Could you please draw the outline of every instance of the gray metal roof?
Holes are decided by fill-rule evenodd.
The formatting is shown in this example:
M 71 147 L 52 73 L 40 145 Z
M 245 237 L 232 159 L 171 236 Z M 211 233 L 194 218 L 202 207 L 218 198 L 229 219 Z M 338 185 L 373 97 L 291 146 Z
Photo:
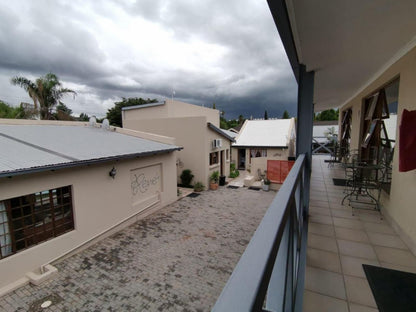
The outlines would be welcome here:
M 226 130 L 222 129 L 219 128 L 213 125 L 212 123 L 208 122 L 208 127 L 219 134 L 226 138 L 232 142 L 234 142 L 234 137 L 227 133 Z
M 82 126 L 44 125 L 0 125 L 0 177 L 40 171 L 64 168 L 113 160 L 140 157 L 182 149 L 174 145 L 166 144 L 92 127 Z
M 126 110 L 139 109 L 149 107 L 151 107 L 165 105 L 165 102 L 157 102 L 159 103 L 154 103 L 139 105 L 130 106 L 122 107 L 123 112 L 124 111 Z

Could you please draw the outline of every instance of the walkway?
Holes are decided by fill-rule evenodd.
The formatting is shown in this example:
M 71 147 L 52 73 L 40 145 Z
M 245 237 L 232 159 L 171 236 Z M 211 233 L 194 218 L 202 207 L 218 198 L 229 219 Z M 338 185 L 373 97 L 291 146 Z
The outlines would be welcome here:
M 362 267 L 363 263 L 416 273 L 416 258 L 409 250 L 392 228 L 387 221 L 381 219 L 378 212 L 363 210 L 356 210 L 354 217 L 351 212 L 351 207 L 341 205 L 344 187 L 334 186 L 332 177 L 344 178 L 343 169 L 329 168 L 321 156 L 314 156 L 311 186 L 310 217 L 308 240 L 306 278 L 305 282 L 304 311 L 310 312 L 321 311 L 334 311 L 367 312 L 378 311 Z
M 0 298 L 0 311 L 209 311 L 216 301 L 241 255 L 276 193 L 250 190 L 243 188 L 233 189 L 221 187 L 216 191 L 206 191 L 196 198 L 186 197 L 76 255 L 54 265 L 59 269 L 58 277 L 39 286 L 28 285 Z M 41 310 L 40 305 L 47 300 L 52 300 L 53 306 Z

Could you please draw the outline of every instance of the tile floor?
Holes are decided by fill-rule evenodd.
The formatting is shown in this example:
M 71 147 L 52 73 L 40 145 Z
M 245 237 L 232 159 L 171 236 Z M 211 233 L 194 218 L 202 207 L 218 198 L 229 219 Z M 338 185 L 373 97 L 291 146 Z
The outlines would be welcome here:
M 361 264 L 376 265 L 389 268 L 412 272 L 416 272 L 416 258 L 409 250 L 387 221 L 382 219 L 378 212 L 369 210 L 354 210 L 353 216 L 351 207 L 341 205 L 344 187 L 333 185 L 333 177 L 344 178 L 344 172 L 340 167 L 328 168 L 328 164 L 324 162 L 324 157 L 314 157 L 311 185 L 309 230 L 308 237 L 307 263 L 304 298 L 304 312 L 326 311 L 367 312 L 378 311 L 374 299 Z

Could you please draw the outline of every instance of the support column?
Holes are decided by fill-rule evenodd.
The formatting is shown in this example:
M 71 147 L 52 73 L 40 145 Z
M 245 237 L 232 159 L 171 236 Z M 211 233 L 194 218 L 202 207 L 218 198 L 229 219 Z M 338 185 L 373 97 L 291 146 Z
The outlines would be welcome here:
M 302 311 L 306 264 L 306 257 L 308 226 L 309 203 L 310 189 L 310 183 L 312 163 L 312 149 L 313 127 L 314 106 L 313 103 L 314 77 L 314 71 L 306 72 L 306 66 L 301 64 L 299 68 L 298 95 L 298 102 L 296 150 L 297 155 L 302 154 L 306 154 L 305 161 L 305 167 L 302 194 L 303 192 L 303 213 L 305 217 L 303 227 L 301 234 L 302 235 L 299 258 L 299 267 L 296 293 L 295 296 L 294 311 L 298 312 Z
M 299 68 L 298 97 L 297 126 L 296 149 L 296 155 L 302 154 L 306 154 L 306 166 L 303 197 L 304 208 L 307 215 L 308 214 L 309 208 L 310 178 L 311 174 L 312 158 L 313 119 L 314 113 L 313 97 L 314 83 L 314 71 L 308 72 L 307 73 L 305 65 L 301 64 Z

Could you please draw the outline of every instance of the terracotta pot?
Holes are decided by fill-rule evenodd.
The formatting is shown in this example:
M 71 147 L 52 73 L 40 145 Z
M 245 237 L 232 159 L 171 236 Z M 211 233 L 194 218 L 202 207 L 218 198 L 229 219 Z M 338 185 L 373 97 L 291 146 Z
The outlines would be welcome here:
M 210 189 L 213 190 L 217 190 L 218 188 L 218 183 L 212 183 L 211 181 L 210 185 Z

